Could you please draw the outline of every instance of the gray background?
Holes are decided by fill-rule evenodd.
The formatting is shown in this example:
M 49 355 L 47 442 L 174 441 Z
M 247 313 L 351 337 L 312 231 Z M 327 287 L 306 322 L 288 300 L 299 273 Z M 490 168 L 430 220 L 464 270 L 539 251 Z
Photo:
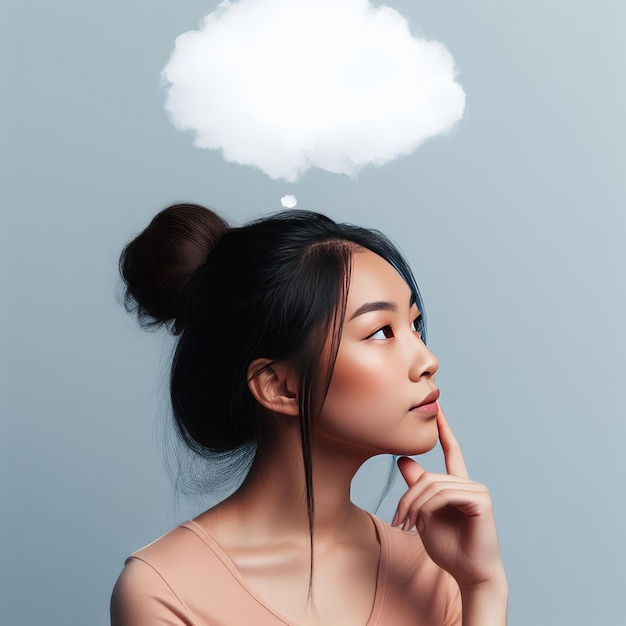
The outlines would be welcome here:
M 624 218 L 625 5 L 617 0 L 436 1 L 390 1 L 428 37 L 444 40 L 457 61 L 468 98 L 466 117 L 452 135 L 427 142 L 417 153 L 380 169 L 365 169 L 357 180 L 314 171 L 293 186 L 272 180 L 252 169 L 226 164 L 217 153 L 194 150 L 190 137 L 171 128 L 163 111 L 159 76 L 178 34 L 193 28 L 214 5 L 213 1 L 113 0 L 99 4 L 76 0 L 21 0 L 0 4 L 2 69 L 1 126 L 1 434 L 0 602 L 3 624 L 107 624 L 109 594 L 126 556 L 198 509 L 174 495 L 163 468 L 164 381 L 170 347 L 163 334 L 143 334 L 115 301 L 118 251 L 157 211 L 173 201 L 195 201 L 212 206 L 237 223 L 280 208 L 279 197 L 294 192 L 302 206 L 387 232 L 409 256 L 427 304 L 431 347 L 441 360 L 442 403 L 460 439 L 473 477 L 488 484 L 495 501 L 501 544 L 511 586 L 510 623 L 527 626 L 618 624 L 625 614 L 624 482 L 625 473 L 624 330 Z M 373 461 L 355 483 L 356 500 L 370 506 L 384 480 L 385 463 Z M 402 488 L 399 480 L 380 514 L 387 519 Z M 432 470 L 442 467 L 439 451 L 423 461 Z

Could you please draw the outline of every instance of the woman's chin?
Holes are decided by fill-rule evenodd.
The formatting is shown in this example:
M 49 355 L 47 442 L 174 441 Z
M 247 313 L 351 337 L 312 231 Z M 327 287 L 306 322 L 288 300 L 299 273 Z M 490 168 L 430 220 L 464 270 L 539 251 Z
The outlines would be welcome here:
M 410 445 L 403 445 L 402 450 L 394 453 L 397 455 L 414 456 L 424 454 L 432 450 L 437 444 L 439 440 L 438 431 L 435 429 L 433 436 L 421 437 L 418 441 L 410 442 L 405 442 Z

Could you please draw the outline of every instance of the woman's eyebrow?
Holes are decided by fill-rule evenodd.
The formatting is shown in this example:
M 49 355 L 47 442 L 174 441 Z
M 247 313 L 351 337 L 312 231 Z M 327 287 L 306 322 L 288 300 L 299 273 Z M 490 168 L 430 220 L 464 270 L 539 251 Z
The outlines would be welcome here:
M 369 302 L 365 303 L 359 307 L 355 311 L 350 318 L 349 321 L 359 316 L 369 312 L 376 311 L 397 311 L 397 306 L 394 302 L 376 301 L 374 302 Z

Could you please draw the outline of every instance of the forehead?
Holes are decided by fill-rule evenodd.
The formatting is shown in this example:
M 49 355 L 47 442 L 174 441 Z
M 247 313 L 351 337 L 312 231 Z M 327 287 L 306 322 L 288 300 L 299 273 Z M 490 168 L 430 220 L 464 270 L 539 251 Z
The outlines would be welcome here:
M 401 305 L 409 302 L 412 295 L 409 287 L 402 277 L 392 265 L 382 257 L 367 249 L 356 249 L 352 256 L 352 267 L 347 302 L 347 317 L 360 306 L 364 303 L 376 301 L 392 302 Z

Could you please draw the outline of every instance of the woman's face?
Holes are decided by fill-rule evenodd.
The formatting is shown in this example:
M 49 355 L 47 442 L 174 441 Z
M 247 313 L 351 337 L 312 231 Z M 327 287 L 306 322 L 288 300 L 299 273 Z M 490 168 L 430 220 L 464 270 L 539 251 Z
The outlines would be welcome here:
M 430 450 L 438 440 L 435 375 L 439 362 L 425 345 L 416 329 L 419 312 L 408 286 L 392 265 L 371 251 L 361 249 L 354 252 L 345 321 L 330 387 L 316 427 L 318 441 L 370 456 L 381 453 L 418 454 Z

